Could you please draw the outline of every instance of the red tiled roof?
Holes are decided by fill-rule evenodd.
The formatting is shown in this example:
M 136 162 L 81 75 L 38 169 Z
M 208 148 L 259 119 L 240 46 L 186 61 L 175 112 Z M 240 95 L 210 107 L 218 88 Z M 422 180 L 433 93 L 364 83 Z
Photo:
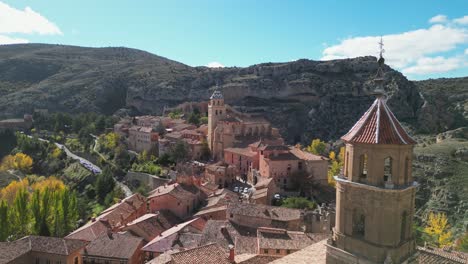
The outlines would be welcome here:
M 118 259 L 130 259 L 139 249 L 139 248 L 143 243 L 143 238 L 135 236 L 128 232 L 122 233 L 104 233 L 94 240 L 89 243 L 86 247 L 84 252 L 84 256 L 91 257 L 117 258 Z
M 215 264 L 228 264 L 232 263 L 228 259 L 228 257 L 219 245 L 215 244 L 209 244 L 200 247 L 180 252 L 172 254 L 172 263 L 177 264 L 190 264 L 194 263 Z
M 378 97 L 372 105 L 364 114 L 360 119 L 342 139 L 347 142 L 352 143 L 377 144 L 392 144 L 405 145 L 409 144 L 411 145 L 416 143 L 406 132 L 389 108 L 386 103 L 386 99 L 382 97 Z
M 0 242 L 0 263 L 16 263 L 15 260 L 18 259 L 24 255 L 32 252 L 57 255 L 69 256 L 80 250 L 86 246 L 87 242 L 81 240 L 71 239 L 66 239 L 54 237 L 34 236 L 27 236 L 12 242 Z

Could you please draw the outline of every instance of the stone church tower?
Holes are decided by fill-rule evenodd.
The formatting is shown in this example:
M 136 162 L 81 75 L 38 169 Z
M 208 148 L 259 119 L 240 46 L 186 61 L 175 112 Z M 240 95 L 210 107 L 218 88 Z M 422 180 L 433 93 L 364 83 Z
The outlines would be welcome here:
M 218 121 L 226 117 L 226 107 L 224 103 L 224 98 L 222 93 L 217 88 L 210 98 L 210 101 L 208 107 L 208 144 L 210 149 L 213 154 L 214 147 L 213 142 L 216 128 Z
M 332 238 L 327 245 L 327 264 L 362 263 L 413 263 L 416 251 L 412 228 L 415 203 L 415 196 L 417 184 L 413 182 L 412 171 L 412 156 L 413 148 L 416 143 L 405 131 L 388 106 L 382 92 L 377 92 L 375 101 L 360 119 L 342 139 L 346 143 L 345 161 L 343 171 L 340 175 L 336 176 L 336 222 Z M 385 63 L 381 55 L 379 61 L 380 67 L 375 81 L 378 85 L 383 81 L 381 64 Z

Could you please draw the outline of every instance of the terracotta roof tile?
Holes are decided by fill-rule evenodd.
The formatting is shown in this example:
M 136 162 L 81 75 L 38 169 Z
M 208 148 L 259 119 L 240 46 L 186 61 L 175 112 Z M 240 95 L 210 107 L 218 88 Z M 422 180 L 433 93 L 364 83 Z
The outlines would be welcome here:
M 266 264 L 276 260 L 280 258 L 280 257 L 271 256 L 255 255 L 251 257 L 236 263 L 241 264 Z
M 418 258 L 419 264 L 451 264 L 468 263 L 468 253 L 459 252 L 448 249 L 443 249 L 428 247 L 418 247 L 419 254 Z
M 54 237 L 34 236 L 27 236 L 12 242 L 0 242 L 0 263 L 8 263 L 30 252 L 46 253 L 51 254 L 68 256 L 85 247 L 87 242 L 80 240 L 70 239 L 66 239 Z
M 326 264 L 326 239 L 321 241 L 313 244 L 301 250 L 295 252 L 277 260 L 270 263 L 274 264 L 308 264 L 312 263 L 317 264 Z
M 128 232 L 120 233 L 112 233 L 108 234 L 107 232 L 102 234 L 96 239 L 88 244 L 84 252 L 84 256 L 88 256 L 90 257 L 94 256 L 110 258 L 129 259 L 131 258 L 143 243 L 143 238 L 135 236 Z
M 297 220 L 301 218 L 301 210 L 297 209 L 293 209 L 282 207 L 271 206 L 258 204 L 236 203 L 230 203 L 228 206 L 228 213 L 236 215 L 242 215 L 248 217 L 252 217 L 263 218 L 281 221 L 288 221 Z
M 219 245 L 215 244 L 209 244 L 200 247 L 180 252 L 172 254 L 172 263 L 177 264 L 191 264 L 195 263 L 214 264 L 231 264 L 226 253 L 222 249 Z
M 242 226 L 238 225 L 226 220 L 208 220 L 203 231 L 201 240 L 200 245 L 212 243 L 216 243 L 221 246 L 224 251 L 228 252 L 228 245 L 234 245 L 237 238 L 240 237 L 256 237 L 256 229 Z
M 316 242 L 312 237 L 307 234 L 303 232 L 288 231 L 284 229 L 268 228 L 262 228 L 257 229 L 258 248 L 275 249 L 279 249 L 300 250 Z
M 397 144 L 401 145 L 410 144 L 416 144 L 416 142 L 409 136 L 386 104 L 386 98 L 378 97 L 371 106 L 351 129 L 347 134 L 342 137 L 344 141 L 352 143 L 377 144 Z

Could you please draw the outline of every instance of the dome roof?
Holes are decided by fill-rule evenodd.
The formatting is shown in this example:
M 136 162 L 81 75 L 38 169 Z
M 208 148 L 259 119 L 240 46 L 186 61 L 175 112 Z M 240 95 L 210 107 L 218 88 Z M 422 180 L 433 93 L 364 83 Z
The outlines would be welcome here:
M 379 144 L 413 145 L 417 143 L 408 135 L 387 105 L 385 97 L 379 96 L 372 105 L 352 128 L 349 132 L 342 137 L 345 142 L 350 143 Z

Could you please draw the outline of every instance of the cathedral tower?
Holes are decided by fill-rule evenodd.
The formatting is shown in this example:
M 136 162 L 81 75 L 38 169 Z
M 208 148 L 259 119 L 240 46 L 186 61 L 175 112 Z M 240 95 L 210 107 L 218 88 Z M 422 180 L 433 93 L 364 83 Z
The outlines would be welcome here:
M 340 175 L 336 176 L 336 224 L 333 230 L 333 236 L 327 246 L 327 264 L 362 263 L 411 263 L 415 253 L 415 244 L 412 229 L 415 201 L 415 196 L 417 184 L 413 182 L 412 171 L 412 158 L 413 148 L 416 143 L 405 131 L 388 106 L 381 89 L 377 89 L 376 94 L 376 100 L 360 119 L 342 139 L 346 145 L 345 159 L 343 171 Z M 384 60 L 382 55 L 379 60 L 379 68 L 375 82 L 380 88 L 383 80 L 382 67 Z
M 225 107 L 223 94 L 217 89 L 216 89 L 210 98 L 210 101 L 208 107 L 208 144 L 211 151 L 213 152 L 213 146 L 214 135 L 217 124 L 218 121 L 226 116 L 226 107 Z

